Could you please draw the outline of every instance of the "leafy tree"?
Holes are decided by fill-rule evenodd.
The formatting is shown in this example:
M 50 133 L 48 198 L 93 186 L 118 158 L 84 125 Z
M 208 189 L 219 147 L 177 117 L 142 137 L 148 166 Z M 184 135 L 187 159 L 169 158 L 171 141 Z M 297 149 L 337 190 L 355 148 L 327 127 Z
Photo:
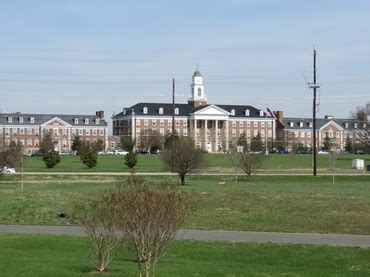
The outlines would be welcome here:
M 120 145 L 122 149 L 128 152 L 129 152 L 133 151 L 136 144 L 136 140 L 131 138 L 131 136 L 122 136 L 120 140 Z
M 332 144 L 330 139 L 327 134 L 326 137 L 324 139 L 322 150 L 326 151 L 330 151 L 332 147 Z
M 137 153 L 133 152 L 135 151 L 129 151 L 125 156 L 125 165 L 130 169 L 133 174 L 134 170 L 134 169 L 137 164 Z
M 74 150 L 75 152 L 76 153 L 78 152 L 80 148 L 82 143 L 80 138 L 79 135 L 76 135 L 73 140 L 71 148 L 73 152 Z
M 54 150 L 54 143 L 53 141 L 51 132 L 46 132 L 40 143 L 40 147 L 39 149 L 40 153 L 44 156 L 48 154 L 50 152 Z
M 353 145 L 352 141 L 349 136 L 349 134 L 347 134 L 345 149 L 345 151 L 350 152 L 348 153 L 352 153 L 353 151 Z
M 253 137 L 251 141 L 250 150 L 252 152 L 262 152 L 264 147 L 263 148 L 263 144 L 260 133 L 258 133 L 257 136 Z
M 97 140 L 97 141 L 93 143 L 92 148 L 93 150 L 97 152 L 105 150 L 104 149 L 104 141 L 100 139 Z
M 91 168 L 95 167 L 98 163 L 98 156 L 96 151 L 92 150 L 90 150 L 82 156 L 82 162 L 87 166 L 90 168 Z
M 44 156 L 43 157 L 43 161 L 44 161 L 47 168 L 52 168 L 60 162 L 61 160 L 60 156 L 58 152 L 54 150 L 53 150 L 49 152 Z
M 176 131 L 174 132 L 172 134 L 172 132 L 166 135 L 164 143 L 164 149 L 167 149 L 171 147 L 173 143 L 174 142 L 178 140 L 179 138 L 179 137 Z
M 200 149 L 195 148 L 194 142 L 191 138 L 187 137 L 180 137 L 172 142 L 171 146 L 164 151 L 161 155 L 161 157 L 167 167 L 178 173 L 181 181 L 181 185 L 185 185 L 185 178 L 186 174 L 191 172 L 204 166 L 205 165 L 204 152 Z

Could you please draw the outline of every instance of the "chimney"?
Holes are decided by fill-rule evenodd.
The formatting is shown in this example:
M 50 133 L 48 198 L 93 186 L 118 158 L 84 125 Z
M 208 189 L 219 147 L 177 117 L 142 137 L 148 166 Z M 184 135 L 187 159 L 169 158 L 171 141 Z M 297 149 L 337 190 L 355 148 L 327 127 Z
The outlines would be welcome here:
M 332 115 L 324 115 L 326 116 L 323 118 L 328 119 L 330 120 L 334 118 L 334 116 Z
M 102 119 L 104 119 L 104 111 L 100 110 L 101 111 L 96 111 L 96 117 Z
M 276 118 L 277 118 L 279 122 L 283 124 L 284 117 L 283 115 L 283 111 L 274 111 L 274 114 Z

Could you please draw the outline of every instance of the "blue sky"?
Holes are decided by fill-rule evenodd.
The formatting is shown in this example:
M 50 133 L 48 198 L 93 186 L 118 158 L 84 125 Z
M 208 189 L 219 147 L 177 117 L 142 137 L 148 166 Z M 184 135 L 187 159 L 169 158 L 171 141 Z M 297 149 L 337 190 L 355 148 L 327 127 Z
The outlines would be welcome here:
M 312 78 L 312 48 L 314 44 L 318 51 L 318 80 L 321 85 L 319 115 L 331 114 L 337 117 L 345 117 L 357 106 L 366 104 L 370 98 L 370 1 L 288 1 L 279 0 L 179 1 L 76 1 L 15 1 L 0 2 L 0 90 L 1 96 L 0 109 L 11 111 L 50 113 L 93 113 L 99 109 L 105 110 L 108 116 L 138 102 L 171 102 L 171 77 L 177 80 L 178 102 L 185 102 L 190 93 L 191 76 L 197 64 L 205 79 L 205 90 L 210 103 L 221 104 L 249 104 L 263 109 L 284 110 L 286 116 L 311 116 L 311 101 L 312 93 L 305 84 L 304 75 L 310 82 Z

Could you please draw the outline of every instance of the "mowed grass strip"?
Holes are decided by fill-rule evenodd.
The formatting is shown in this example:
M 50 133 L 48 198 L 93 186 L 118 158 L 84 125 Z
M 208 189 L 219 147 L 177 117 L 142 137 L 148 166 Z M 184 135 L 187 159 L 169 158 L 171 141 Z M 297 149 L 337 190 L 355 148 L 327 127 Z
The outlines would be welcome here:
M 343 247 L 336 247 L 243 243 L 217 242 L 183 241 L 177 241 L 167 249 L 167 253 L 157 266 L 156 272 L 158 276 L 264 276 L 268 275 L 331 276 L 343 275 L 348 276 L 368 276 L 370 272 L 370 249 Z M 88 258 L 90 243 L 87 238 L 61 236 L 0 234 L 0 241 L 1 248 L 0 255 L 0 268 L 3 276 L 88 276 L 95 271 Z M 126 252 L 122 252 L 108 268 L 107 276 L 138 276 L 137 266 L 132 256 Z
M 80 160 L 79 156 L 70 156 L 62 157 L 62 161 L 52 169 L 47 169 L 41 157 L 31 157 L 27 158 L 27 164 L 25 168 L 25 172 L 129 172 L 128 168 L 124 164 L 124 156 L 103 155 L 99 155 L 97 166 L 91 169 L 87 168 Z M 305 155 L 282 155 L 274 154 L 266 157 L 259 170 L 266 172 L 270 170 L 275 171 L 284 170 L 288 172 L 300 171 L 305 172 L 310 170 L 312 166 L 312 156 L 307 154 Z M 200 171 L 202 172 L 233 172 L 231 163 L 227 154 L 207 154 L 206 158 L 208 162 L 208 167 Z M 165 170 L 165 166 L 161 160 L 159 155 L 139 155 L 138 162 L 136 170 L 140 172 L 161 172 Z M 364 159 L 366 164 L 370 164 L 370 155 L 354 155 L 344 154 L 338 156 L 337 167 L 339 171 L 344 170 L 351 171 L 351 160 L 357 158 Z M 328 155 L 318 155 L 318 169 L 326 173 L 329 168 L 329 160 Z
M 297 232 L 326 233 L 361 234 L 370 235 L 370 177 L 366 176 L 350 177 L 342 176 L 337 178 L 335 185 L 332 185 L 330 176 L 312 177 L 303 176 L 289 177 L 255 177 L 249 180 L 245 178 L 235 183 L 231 177 L 189 177 L 186 186 L 180 188 L 194 193 L 194 210 L 185 227 L 194 229 L 258 231 Z M 32 177 L 32 183 L 26 183 L 23 193 L 18 183 L 0 182 L 0 224 L 41 224 L 46 225 L 75 224 L 58 217 L 60 213 L 72 214 L 73 203 L 85 195 L 101 193 L 105 190 L 114 188 L 117 184 L 111 179 L 107 180 L 103 177 L 84 177 L 74 176 L 59 178 L 53 175 L 54 180 L 46 175 L 44 181 L 38 176 Z M 148 180 L 158 181 L 169 177 L 144 177 Z M 175 183 L 177 178 L 170 177 Z

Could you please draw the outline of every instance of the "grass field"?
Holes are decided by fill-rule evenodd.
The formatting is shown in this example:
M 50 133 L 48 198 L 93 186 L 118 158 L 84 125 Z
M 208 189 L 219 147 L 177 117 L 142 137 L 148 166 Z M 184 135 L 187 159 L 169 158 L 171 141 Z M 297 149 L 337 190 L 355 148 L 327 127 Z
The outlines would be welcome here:
M 157 276 L 267 276 L 272 275 L 289 276 L 370 276 L 370 249 L 366 249 L 343 247 L 335 247 L 294 245 L 212 242 L 177 241 L 168 250 L 167 254 L 161 261 L 157 267 Z M 78 276 L 91 275 L 94 269 L 87 258 L 89 246 L 88 238 L 57 236 L 35 235 L 22 235 L 0 234 L 0 241 L 1 248 L 0 255 L 0 266 L 2 276 Z M 138 276 L 136 263 L 128 253 L 124 252 L 108 268 L 110 272 L 109 276 Z
M 54 169 L 47 169 L 41 157 L 29 157 L 25 171 L 32 172 L 38 172 L 42 171 L 53 172 L 123 172 L 128 170 L 124 163 L 124 156 L 115 156 L 99 155 L 98 165 L 92 169 L 88 169 L 85 165 L 81 163 L 79 157 L 74 156 L 70 157 L 62 157 L 62 161 Z M 260 170 L 265 171 L 274 171 L 278 172 L 285 171 L 292 171 L 309 172 L 312 166 L 311 155 L 295 155 L 271 155 L 267 156 L 264 162 L 261 166 Z M 216 154 L 208 154 L 207 159 L 209 167 L 201 171 L 204 172 L 232 172 L 232 167 L 228 155 Z M 164 170 L 164 166 L 158 155 L 140 155 L 136 171 L 147 172 L 160 172 Z M 347 155 L 339 155 L 337 162 L 338 171 L 345 171 L 356 172 L 351 170 L 351 160 L 355 158 L 365 159 L 365 164 L 370 164 L 370 155 Z M 318 155 L 318 169 L 322 172 L 328 172 L 329 166 L 329 160 L 327 155 Z
M 211 229 L 259 231 L 301 232 L 360 234 L 370 234 L 370 176 L 345 177 L 337 177 L 336 185 L 332 185 L 330 176 L 312 177 L 305 176 L 285 177 L 255 177 L 250 180 L 244 180 L 234 183 L 232 177 L 194 177 L 189 178 L 187 185 L 181 189 L 194 192 L 195 211 L 189 219 L 185 227 L 197 229 Z M 89 194 L 99 193 L 106 189 L 113 188 L 116 184 L 114 177 L 64 176 L 27 176 L 25 189 L 22 193 L 18 182 L 19 176 L 11 176 L 0 181 L 0 223 L 7 224 L 64 224 L 68 223 L 58 218 L 58 214 L 62 212 L 71 213 L 73 203 L 82 196 Z M 151 180 L 163 179 L 165 177 L 145 177 Z

